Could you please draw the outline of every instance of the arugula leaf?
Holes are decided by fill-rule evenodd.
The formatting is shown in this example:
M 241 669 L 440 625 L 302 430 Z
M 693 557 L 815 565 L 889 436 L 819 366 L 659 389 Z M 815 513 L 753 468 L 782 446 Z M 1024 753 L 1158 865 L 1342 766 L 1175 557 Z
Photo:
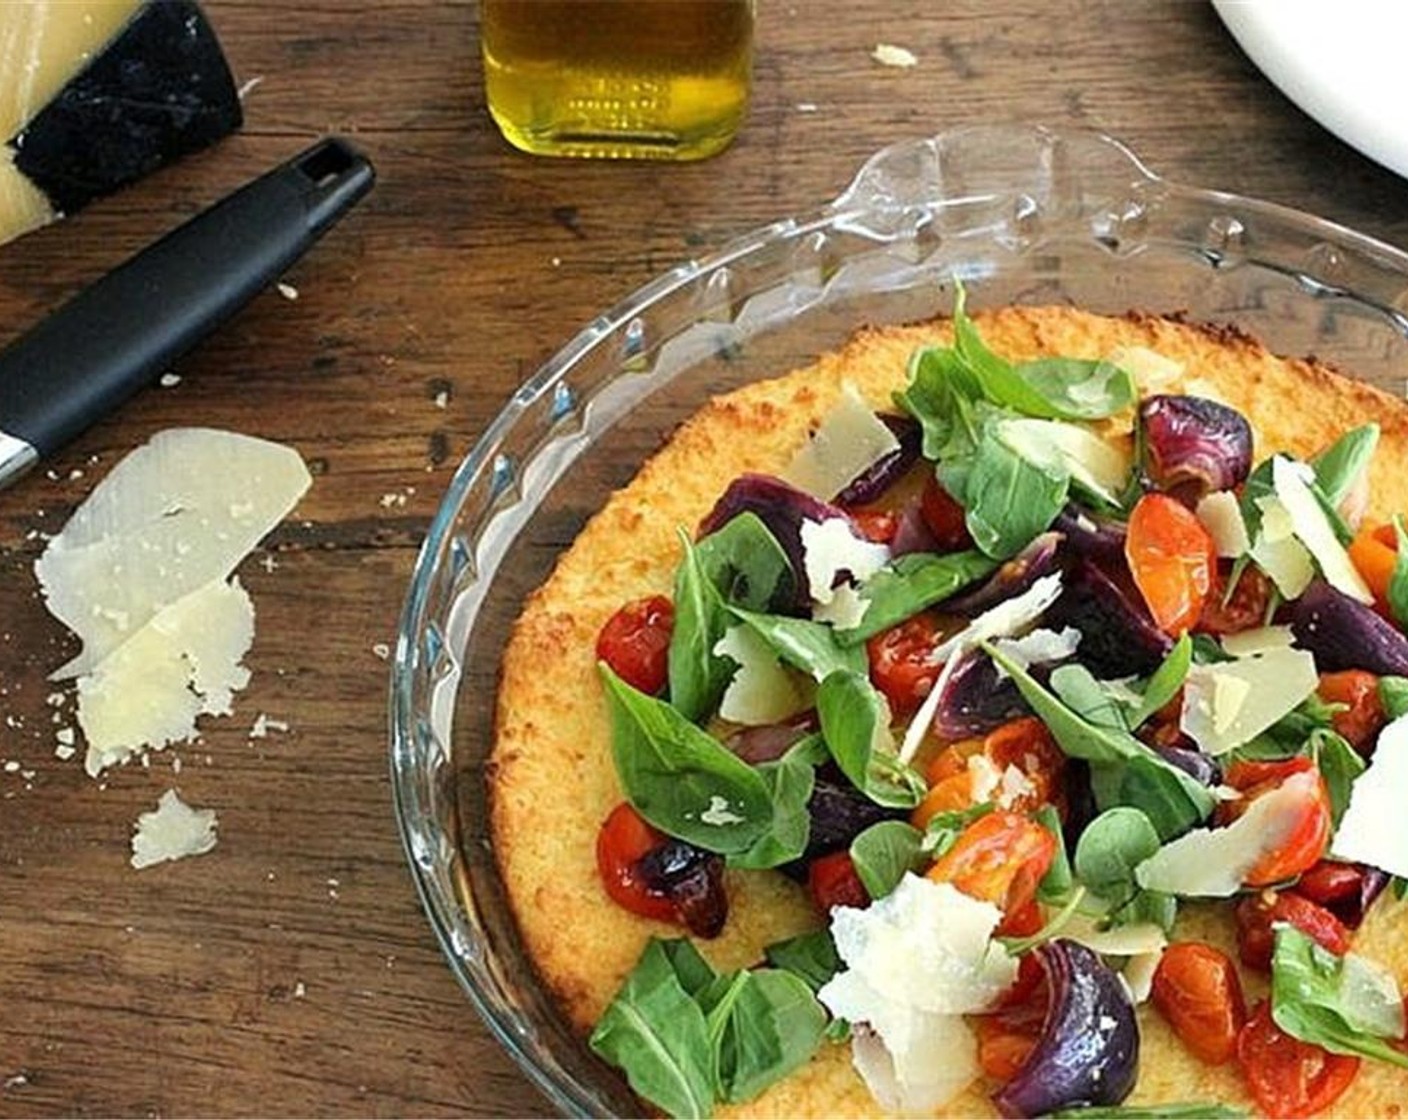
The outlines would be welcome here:
M 927 791 L 924 780 L 896 756 L 891 745 L 888 705 L 863 673 L 837 671 L 828 676 L 817 689 L 816 702 L 822 735 L 833 758 L 851 783 L 873 801 L 888 807 L 913 808 Z
M 1183 685 L 1192 662 L 1193 642 L 1186 631 L 1179 639 L 1165 659 L 1150 677 L 1141 703 L 1129 720 L 1130 730 L 1136 730 L 1153 715 L 1172 700 Z
M 764 955 L 769 964 L 797 975 L 815 992 L 820 990 L 843 966 L 829 929 L 822 928 L 771 944 L 764 949 Z
M 972 451 L 978 438 L 973 406 L 983 393 L 957 352 L 949 348 L 931 347 L 916 351 L 910 358 L 906 388 L 894 394 L 895 403 L 919 422 L 923 433 L 922 450 L 924 457 L 932 461 L 942 461 Z
M 769 828 L 745 852 L 728 857 L 729 866 L 747 869 L 763 869 L 775 867 L 801 857 L 809 841 L 811 820 L 808 805 L 815 785 L 815 767 L 828 759 L 828 752 L 820 735 L 812 734 L 796 743 L 777 761 L 759 764 L 756 768 L 766 784 L 773 804 L 773 816 Z
M 1037 896 L 1043 902 L 1058 902 L 1068 898 L 1075 884 L 1072 868 L 1068 856 L 1059 814 L 1053 805 L 1045 804 L 1035 814 L 1035 819 L 1055 837 L 1057 844 L 1054 858 L 1038 887 Z
M 966 292 L 962 284 L 958 282 L 955 293 L 955 303 L 952 317 L 955 340 L 954 349 L 988 400 L 1025 414 L 1042 418 L 1056 418 L 1059 414 L 1041 392 L 1019 374 L 1013 365 L 989 350 L 966 312 Z
M 1408 678 L 1393 676 L 1384 676 L 1379 679 L 1378 690 L 1380 701 L 1389 720 L 1393 721 L 1408 713 Z
M 879 822 L 863 830 L 851 843 L 849 852 L 856 871 L 872 900 L 883 898 L 894 890 L 907 871 L 916 870 L 929 860 L 921 848 L 924 834 L 904 821 L 890 820 Z
M 1223 649 L 1218 641 L 1209 635 L 1205 634 L 1191 634 L 1193 663 L 1200 664 L 1214 664 L 1230 662 L 1236 660 Z
M 1249 1115 L 1246 1111 L 1217 1103 L 1186 1102 L 1153 1106 L 1095 1106 L 1064 1108 L 1045 1114 L 1046 1120 L 1241 1120 Z
M 712 1051 L 705 1014 L 688 991 L 660 941 L 652 939 L 624 984 L 598 1022 L 589 1039 L 592 1050 L 624 1072 L 634 1092 L 674 1117 L 708 1117 L 713 1110 L 714 1082 Z
M 1338 506 L 1351 490 L 1371 460 L 1379 439 L 1380 429 L 1376 423 L 1370 423 L 1345 433 L 1337 441 L 1311 461 L 1320 488 L 1326 500 L 1333 506 Z
M 664 701 L 648 696 L 622 681 L 603 661 L 599 663 L 612 725 L 612 751 L 617 775 L 626 797 L 645 819 L 662 830 L 707 850 L 727 855 L 745 852 L 772 827 L 773 803 L 767 783 L 762 775 Z
M 717 1096 L 731 1103 L 747 1101 L 809 1060 L 820 1043 L 829 1017 L 805 981 L 786 970 L 742 970 L 731 977 L 719 998 L 708 1007 L 706 1021 L 714 1061 Z
M 1106 917 L 1115 926 L 1144 921 L 1156 922 L 1166 930 L 1171 930 L 1176 911 L 1176 902 L 1173 896 L 1139 887 L 1135 873 L 1137 866 L 1158 851 L 1161 845 L 1160 835 L 1144 812 L 1126 805 L 1105 810 L 1088 825 L 1077 844 L 1074 863 L 1076 875 L 1094 894 L 1111 905 Z
M 1203 821 L 1216 806 L 1212 794 L 1195 779 L 1170 764 L 1128 732 L 1095 723 L 1076 712 L 1040 684 L 1026 670 L 986 642 L 981 647 L 1011 676 L 1020 693 L 1068 756 L 1084 759 L 1092 764 L 1092 781 L 1101 809 L 1125 803 L 1144 810 L 1163 839 L 1169 839 Z M 1080 675 L 1067 674 L 1062 680 L 1083 685 Z
M 1333 826 L 1337 829 L 1348 806 L 1353 782 L 1366 768 L 1366 762 L 1340 734 L 1328 730 L 1317 730 L 1311 734 L 1308 744 L 1311 756 L 1315 761 L 1325 781 L 1330 800 Z
M 835 671 L 867 672 L 868 663 L 865 650 L 857 646 L 842 645 L 832 627 L 812 620 L 757 613 L 732 606 L 728 612 L 755 631 L 782 661 L 809 674 L 818 682 Z
M 1057 418 L 1069 420 L 1093 420 L 1105 418 L 1131 407 L 1138 397 L 1131 375 L 1121 367 L 1104 359 L 1090 360 L 1055 357 L 1020 363 L 1015 368 L 1018 375 L 1045 400 Z
M 858 645 L 873 636 L 952 596 L 965 587 L 992 574 L 999 567 L 997 562 L 975 550 L 947 554 L 913 553 L 902 556 L 867 579 L 859 592 L 867 607 L 858 627 L 835 631 L 837 640 L 844 645 Z
M 954 493 L 966 511 L 966 526 L 976 545 L 984 554 L 997 559 L 1006 559 L 1016 554 L 1040 533 L 1048 529 L 1067 501 L 1070 483 L 1069 473 L 1052 467 L 1040 465 L 1022 456 L 1001 439 L 994 425 L 989 425 L 983 433 L 962 490 Z
M 1393 522 L 1397 544 L 1396 560 L 1387 591 L 1388 605 L 1395 621 L 1401 626 L 1408 622 L 1408 534 L 1405 530 L 1401 515 L 1395 515 Z
M 1403 1003 L 1390 974 L 1351 953 L 1342 957 L 1330 952 L 1289 923 L 1276 926 L 1272 966 L 1272 1016 L 1277 1026 L 1291 1036 L 1341 1054 L 1367 1056 L 1408 1069 L 1408 1056 L 1387 1041 L 1403 1037 Z

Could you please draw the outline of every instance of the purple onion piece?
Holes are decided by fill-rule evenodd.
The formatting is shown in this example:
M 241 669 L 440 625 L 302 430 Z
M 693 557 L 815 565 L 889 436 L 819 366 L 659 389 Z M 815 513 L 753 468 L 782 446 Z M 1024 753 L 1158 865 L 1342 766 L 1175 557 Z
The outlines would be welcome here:
M 1220 785 L 1223 780 L 1222 768 L 1212 757 L 1199 750 L 1175 746 L 1155 748 L 1164 760 L 1191 776 L 1201 784 L 1210 788 Z
M 724 743 L 727 748 L 744 761 L 752 765 L 779 760 L 787 750 L 815 729 L 815 721 L 809 719 L 802 721 L 745 727 L 733 733 Z
M 960 654 L 961 660 L 947 680 L 939 700 L 932 727 L 936 735 L 944 739 L 959 739 L 984 735 L 1011 720 L 1032 713 L 1010 677 L 999 678 L 996 666 L 988 656 L 980 652 Z
M 884 820 L 905 819 L 908 812 L 879 806 L 855 788 L 836 767 L 827 764 L 817 771 L 812 795 L 807 806 L 810 822 L 808 844 L 801 858 L 779 867 L 783 873 L 800 882 L 806 881 L 809 862 L 817 857 L 845 848 L 865 829 Z
M 976 589 L 945 601 L 942 608 L 945 613 L 952 613 L 971 617 L 990 609 L 1000 603 L 1026 591 L 1041 577 L 1055 571 L 1059 564 L 1058 554 L 1063 535 L 1055 532 L 1046 532 L 1037 536 L 1018 554 L 1001 565 L 989 579 Z
M 1196 498 L 1212 491 L 1228 490 L 1244 482 L 1251 470 L 1252 434 L 1248 422 L 1238 411 L 1215 401 L 1194 396 L 1158 395 L 1147 398 L 1140 404 L 1141 432 L 1141 468 L 1147 483 L 1162 491 L 1177 491 Z
M 837 504 L 846 507 L 861 505 L 874 501 L 903 476 L 919 457 L 922 440 L 922 428 L 912 417 L 887 414 L 880 414 L 879 418 L 897 439 L 899 447 L 880 459 L 847 484 L 834 499 Z
M 1370 608 L 1338 590 L 1323 580 L 1315 580 L 1290 607 L 1290 623 L 1296 644 L 1314 655 L 1317 668 L 1320 672 L 1358 669 L 1381 675 L 1408 675 L 1408 638 Z
M 1067 549 L 1074 554 L 1111 567 L 1123 567 L 1126 562 L 1124 554 L 1127 526 L 1122 522 L 1099 518 L 1074 504 L 1066 506 L 1056 518 L 1052 527 L 1064 536 Z
M 1050 996 L 1040 1038 L 1024 1065 L 992 1099 L 1004 1117 L 1039 1117 L 1056 1110 L 1078 1106 L 1109 1106 L 1121 1103 L 1131 1091 L 1136 1081 L 1140 1041 L 1135 1011 L 1121 979 L 1091 949 L 1067 939 L 1055 939 L 1034 950 L 1046 974 Z
M 1079 840 L 1085 829 L 1099 814 L 1100 810 L 1092 788 L 1090 766 L 1084 759 L 1067 758 L 1063 771 L 1063 787 L 1066 799 L 1067 814 L 1061 830 L 1069 860 L 1074 860 Z
M 899 513 L 899 521 L 895 537 L 890 546 L 892 556 L 897 557 L 914 553 L 940 553 L 945 551 L 923 517 L 920 503 L 916 500 L 903 508 Z
M 846 518 L 845 512 L 833 505 L 821 501 L 773 476 L 750 473 L 742 475 L 733 481 L 699 525 L 698 536 L 703 537 L 718 530 L 739 514 L 750 512 L 758 516 L 776 539 L 788 557 L 795 575 L 796 599 L 792 606 L 803 606 L 811 600 L 805 571 L 801 527 L 804 520 L 821 521 L 833 518 Z
M 1044 624 L 1056 630 L 1068 625 L 1080 630 L 1082 637 L 1076 658 L 1098 677 L 1113 678 L 1151 673 L 1159 665 L 1172 647 L 1172 640 L 1155 625 L 1146 608 L 1089 561 L 1081 560 L 1074 565 L 1068 574 L 1064 590 L 1048 613 Z
M 691 933 L 703 938 L 714 938 L 723 930 L 728 914 L 728 902 L 723 883 L 724 862 L 722 857 L 675 838 L 670 838 L 637 860 L 636 868 L 644 887 L 667 897 L 675 906 L 680 917 Z

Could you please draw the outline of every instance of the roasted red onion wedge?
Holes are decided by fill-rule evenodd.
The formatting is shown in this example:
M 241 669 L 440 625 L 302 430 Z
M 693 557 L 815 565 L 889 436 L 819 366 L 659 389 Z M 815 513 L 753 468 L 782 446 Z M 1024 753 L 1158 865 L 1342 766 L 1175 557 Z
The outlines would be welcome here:
M 1314 655 L 1316 666 L 1321 672 L 1358 669 L 1381 675 L 1408 675 L 1408 638 L 1374 611 L 1322 580 L 1315 580 L 1290 607 L 1290 622 L 1296 645 Z
M 1074 564 L 1068 575 L 1063 593 L 1049 611 L 1043 624 L 1054 629 L 1072 625 L 1083 635 L 1077 658 L 1099 678 L 1114 678 L 1152 673 L 1172 647 L 1172 640 L 1155 626 L 1146 609 L 1092 563 L 1082 560 Z
M 907 416 L 881 414 L 879 418 L 895 437 L 899 444 L 898 448 L 881 458 L 849 483 L 834 499 L 837 505 L 845 507 L 865 504 L 876 500 L 892 485 L 900 479 L 919 458 L 922 440 L 922 430 L 917 421 Z
M 974 616 L 990 609 L 1000 603 L 1026 591 L 1040 578 L 1056 570 L 1059 562 L 1058 551 L 1063 538 L 1059 532 L 1045 532 L 1036 537 L 1014 557 L 1002 564 L 986 582 L 974 590 L 947 600 L 942 609 L 947 613 Z
M 1033 950 L 1046 975 L 1049 999 L 1040 1037 L 1026 1062 L 993 1099 L 1003 1116 L 1020 1118 L 1039 1117 L 1059 1109 L 1081 1106 L 1109 1106 L 1121 1103 L 1133 1088 L 1137 1075 L 1140 1040 L 1134 1008 L 1123 982 L 1093 950 L 1071 940 L 1055 939 Z
M 1140 406 L 1141 430 L 1141 468 L 1146 481 L 1154 488 L 1196 498 L 1213 491 L 1230 490 L 1245 481 L 1251 469 L 1252 435 L 1248 422 L 1237 410 L 1207 398 L 1178 395 L 1157 395 L 1145 399 Z

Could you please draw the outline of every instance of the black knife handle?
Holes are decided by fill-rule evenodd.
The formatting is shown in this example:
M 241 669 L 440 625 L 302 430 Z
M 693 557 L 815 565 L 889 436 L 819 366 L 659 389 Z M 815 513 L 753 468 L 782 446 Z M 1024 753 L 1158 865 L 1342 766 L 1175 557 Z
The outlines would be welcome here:
M 41 456 L 53 451 L 164 372 L 179 357 L 271 283 L 373 186 L 375 172 L 369 161 L 344 140 L 329 137 L 228 196 L 101 278 L 0 353 L 0 434 L 29 445 Z

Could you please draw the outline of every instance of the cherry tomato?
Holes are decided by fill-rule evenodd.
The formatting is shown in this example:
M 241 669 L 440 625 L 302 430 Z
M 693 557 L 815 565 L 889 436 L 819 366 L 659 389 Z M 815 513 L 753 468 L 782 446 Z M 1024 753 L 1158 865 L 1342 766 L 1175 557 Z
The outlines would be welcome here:
M 833 907 L 840 906 L 863 908 L 870 904 L 870 897 L 859 877 L 848 851 L 841 850 L 812 860 L 808 870 L 808 885 L 816 906 L 824 913 L 829 913 Z
M 1029 1005 L 1044 1012 L 1046 1002 L 1045 971 L 1036 955 L 1029 952 L 1020 956 L 1017 975 L 1011 987 L 996 1000 L 994 1008 L 998 1012 Z
M 847 513 L 855 526 L 866 540 L 876 543 L 888 544 L 894 540 L 899 528 L 899 518 L 895 513 L 881 510 L 854 510 Z
M 1023 938 L 1032 936 L 1042 930 L 1045 920 L 1041 905 L 1033 898 L 1019 908 L 1008 912 L 994 930 L 994 936 Z
M 1226 595 L 1230 569 L 1230 563 L 1225 570 L 1220 564 L 1212 570 L 1212 580 L 1195 629 L 1217 636 L 1221 636 L 1259 627 L 1264 623 L 1272 591 L 1271 581 L 1258 568 L 1248 565 L 1241 573 L 1230 597 Z
M 598 834 L 596 849 L 598 871 L 607 894 L 619 905 L 635 914 L 662 921 L 676 921 L 677 913 L 674 903 L 662 893 L 646 886 L 637 870 L 640 858 L 669 839 L 644 820 L 629 803 L 623 802 L 614 809 L 604 822 Z
M 1295 890 L 1316 904 L 1329 908 L 1358 898 L 1362 889 L 1365 872 L 1363 865 L 1332 860 L 1322 860 L 1306 871 L 1296 884 Z
M 1261 1110 L 1269 1116 L 1292 1118 L 1308 1117 L 1326 1108 L 1342 1095 L 1358 1072 L 1361 1059 L 1332 1053 L 1318 1046 L 1298 1040 L 1280 1030 L 1273 1020 L 1269 1002 L 1264 1001 L 1258 1005 L 1238 1037 L 1237 1059 L 1251 1094 Z
M 668 678 L 668 651 L 673 628 L 674 614 L 672 603 L 663 596 L 651 596 L 633 601 L 620 608 L 604 625 L 597 639 L 596 657 L 607 664 L 623 681 L 642 692 L 653 695 L 663 690 Z
M 916 828 L 924 830 L 932 818 L 941 813 L 959 811 L 969 808 L 974 804 L 972 777 L 966 769 L 942 779 L 931 786 L 922 800 L 911 812 L 910 823 Z
M 1378 679 L 1374 674 L 1361 670 L 1346 670 L 1321 674 L 1317 694 L 1322 701 L 1347 706 L 1332 716 L 1333 728 L 1341 735 L 1363 756 L 1371 754 L 1379 733 L 1388 721 L 1379 696 Z
M 1242 798 L 1218 805 L 1218 819 L 1224 823 L 1239 816 L 1258 798 L 1277 788 L 1294 777 L 1303 785 L 1306 795 L 1295 808 L 1295 819 L 1279 847 L 1263 855 L 1247 873 L 1244 881 L 1247 886 L 1265 886 L 1293 878 L 1311 867 L 1321 859 L 1327 850 L 1332 829 L 1332 816 L 1328 789 L 1312 761 L 1302 755 L 1288 760 L 1271 762 L 1236 762 L 1227 770 L 1226 783 L 1244 794 Z M 1308 774 L 1313 775 L 1313 781 L 1302 778 Z
M 966 526 L 966 514 L 962 506 L 941 486 L 936 477 L 931 474 L 926 481 L 921 497 L 920 513 L 926 525 L 935 538 L 942 551 L 959 551 L 973 547 L 973 542 Z
M 941 640 L 940 628 L 932 615 L 921 613 L 892 628 L 870 638 L 867 643 L 871 680 L 888 699 L 893 715 L 910 715 L 918 708 L 933 686 L 942 668 L 942 663 L 932 663 L 927 659 Z
M 937 882 L 949 882 L 956 888 L 976 898 L 995 903 L 1005 914 L 1019 911 L 1034 898 L 1037 887 L 1054 859 L 1057 841 L 1050 831 L 1035 822 L 1016 813 L 997 811 L 986 814 L 967 826 L 950 849 L 939 858 L 927 873 L 927 877 Z
M 1135 506 L 1128 523 L 1125 552 L 1133 579 L 1159 628 L 1179 636 L 1198 621 L 1212 583 L 1212 572 L 1216 564 L 1215 547 L 1206 529 L 1186 506 L 1165 494 L 1146 493 Z
M 1231 960 L 1219 950 L 1199 942 L 1177 942 L 1166 949 L 1154 973 L 1151 996 L 1153 1003 L 1168 1021 L 1187 1048 L 1203 1061 L 1216 1065 L 1228 1061 L 1235 1054 L 1238 1035 L 1246 1020 L 1246 1008 L 1238 974 Z
M 1361 529 L 1348 547 L 1350 559 L 1374 595 L 1377 607 L 1381 614 L 1388 615 L 1387 599 L 1388 590 L 1397 561 L 1397 543 L 1393 525 Z
M 979 1066 L 986 1076 L 1000 1083 L 1010 1081 L 1023 1067 L 1040 1038 L 1040 1023 L 1013 1025 L 1005 1016 L 989 1015 L 973 1020 L 977 1037 Z
M 1343 923 L 1330 911 L 1293 890 L 1278 891 L 1263 891 L 1243 896 L 1233 909 L 1240 960 L 1249 968 L 1269 973 L 1274 947 L 1274 924 L 1280 922 L 1290 924 L 1334 954 L 1343 955 L 1350 948 L 1350 935 Z
M 1018 812 L 1031 812 L 1050 802 L 1063 809 L 1061 793 L 1066 758 L 1041 720 L 1035 717 L 1023 717 L 1005 724 L 991 732 L 984 741 L 983 751 L 998 771 L 1004 773 L 1009 766 L 1014 766 L 1032 786 L 1031 792 L 1019 794 L 1008 808 Z

